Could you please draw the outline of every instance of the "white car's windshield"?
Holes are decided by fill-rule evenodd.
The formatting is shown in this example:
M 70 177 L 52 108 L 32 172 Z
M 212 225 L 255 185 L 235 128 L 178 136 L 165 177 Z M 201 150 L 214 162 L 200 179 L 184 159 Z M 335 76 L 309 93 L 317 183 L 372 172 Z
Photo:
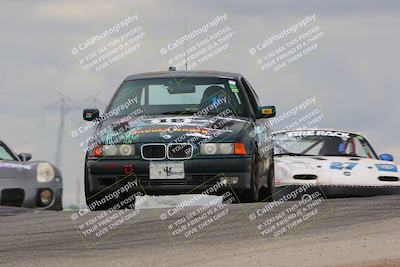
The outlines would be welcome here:
M 303 131 L 294 131 L 278 132 L 273 135 L 274 143 L 274 151 L 275 155 L 297 155 L 320 156 L 347 156 L 371 158 L 378 159 L 376 154 L 366 139 L 362 136 L 345 132 L 317 130 L 305 130 Z

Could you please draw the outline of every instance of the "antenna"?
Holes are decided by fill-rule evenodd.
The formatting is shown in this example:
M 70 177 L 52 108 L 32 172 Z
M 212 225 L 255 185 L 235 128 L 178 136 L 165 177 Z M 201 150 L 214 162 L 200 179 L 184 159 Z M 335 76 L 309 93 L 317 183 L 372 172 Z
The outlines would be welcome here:
M 185 70 L 187 70 L 187 44 L 186 37 L 184 42 L 185 50 Z M 187 18 L 185 15 L 185 38 L 187 35 Z

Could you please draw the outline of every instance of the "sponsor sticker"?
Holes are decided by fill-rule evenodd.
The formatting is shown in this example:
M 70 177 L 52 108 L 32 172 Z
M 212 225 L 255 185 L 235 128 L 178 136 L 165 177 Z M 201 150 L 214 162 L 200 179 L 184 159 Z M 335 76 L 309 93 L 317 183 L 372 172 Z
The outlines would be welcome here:
M 388 164 L 376 164 L 375 166 L 377 167 L 378 171 L 385 172 L 398 172 L 398 169 L 396 165 Z
M 296 137 L 315 136 L 325 136 L 338 137 L 346 139 L 350 138 L 350 133 L 336 131 L 332 131 L 316 130 L 318 131 L 312 130 L 308 130 L 310 131 L 299 131 L 287 132 L 286 134 L 290 137 Z
M 330 169 L 335 170 L 352 170 L 355 166 L 359 165 L 356 163 L 352 163 L 344 162 L 346 163 L 337 162 L 333 162 L 332 164 L 331 162 Z
M 239 93 L 239 90 L 237 86 L 236 81 L 232 80 L 230 80 L 228 81 L 231 91 L 234 93 Z
M 19 164 L 13 163 L 0 162 L 0 168 L 8 168 L 25 169 L 30 170 L 32 167 L 28 165 Z
M 171 129 L 167 128 L 156 128 L 152 129 L 136 130 L 131 132 L 132 135 L 145 134 L 158 133 L 167 132 Z M 208 134 L 208 130 L 204 129 L 188 128 L 180 128 L 173 131 L 177 132 L 194 133 Z

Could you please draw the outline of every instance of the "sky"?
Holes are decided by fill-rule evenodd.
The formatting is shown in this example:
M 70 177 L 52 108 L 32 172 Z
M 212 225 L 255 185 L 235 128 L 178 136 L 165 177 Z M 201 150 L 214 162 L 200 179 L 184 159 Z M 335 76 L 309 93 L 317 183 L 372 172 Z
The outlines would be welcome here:
M 187 41 L 186 46 L 190 47 L 209 37 L 214 32 L 228 28 L 233 34 L 224 50 L 198 65 L 194 69 L 220 70 L 242 73 L 252 85 L 264 105 L 276 105 L 279 115 L 292 109 L 310 98 L 315 97 L 316 104 L 296 116 L 301 116 L 317 107 L 325 116 L 316 126 L 354 131 L 364 134 L 378 153 L 392 153 L 398 162 L 400 158 L 400 143 L 398 138 L 400 105 L 400 76 L 398 70 L 400 38 L 398 31 L 400 24 L 400 3 L 396 1 L 242 1 L 193 1 L 0 1 L 0 8 L 0 90 L 1 94 L 0 117 L 2 124 L 0 138 L 18 152 L 30 152 L 36 160 L 46 160 L 55 163 L 57 147 L 61 156 L 59 167 L 63 174 L 65 192 L 64 197 L 65 206 L 83 202 L 83 163 L 84 155 L 77 139 L 71 136 L 71 131 L 84 124 L 81 118 L 82 109 L 96 106 L 102 111 L 124 78 L 131 74 L 168 69 L 169 59 L 183 51 L 183 46 L 162 55 L 161 50 L 185 34 L 189 33 L 224 15 L 227 20 Z M 317 48 L 278 71 L 262 69 L 256 60 L 303 33 L 317 26 L 324 35 L 315 42 Z M 85 70 L 78 61 L 103 45 L 107 45 L 121 35 L 122 31 L 136 28 L 145 33 L 143 38 L 137 41 L 139 48 L 98 72 L 93 68 Z M 113 27 L 130 15 L 138 18 L 118 33 L 112 33 L 85 50 L 73 55 L 72 50 L 93 36 Z M 269 38 L 315 14 L 315 20 L 253 55 L 248 51 Z M 58 133 L 60 125 L 60 96 L 65 97 L 69 112 L 64 112 L 65 125 L 60 146 L 58 140 Z

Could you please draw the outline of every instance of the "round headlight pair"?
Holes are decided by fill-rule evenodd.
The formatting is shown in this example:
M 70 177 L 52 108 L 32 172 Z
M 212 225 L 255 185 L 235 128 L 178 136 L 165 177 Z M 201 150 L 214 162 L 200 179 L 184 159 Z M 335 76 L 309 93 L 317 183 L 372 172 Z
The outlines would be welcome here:
M 135 150 L 133 149 L 135 148 L 134 145 L 124 144 L 120 145 L 104 145 L 103 148 L 103 155 L 106 156 L 129 156 L 134 155 Z
M 201 154 L 210 155 L 216 154 L 217 150 L 217 145 L 212 143 L 208 144 L 201 145 Z
M 230 154 L 234 154 L 234 143 L 208 143 L 206 144 L 202 144 L 201 146 L 200 153 L 204 155 L 208 155 L 223 154 L 225 155 Z

